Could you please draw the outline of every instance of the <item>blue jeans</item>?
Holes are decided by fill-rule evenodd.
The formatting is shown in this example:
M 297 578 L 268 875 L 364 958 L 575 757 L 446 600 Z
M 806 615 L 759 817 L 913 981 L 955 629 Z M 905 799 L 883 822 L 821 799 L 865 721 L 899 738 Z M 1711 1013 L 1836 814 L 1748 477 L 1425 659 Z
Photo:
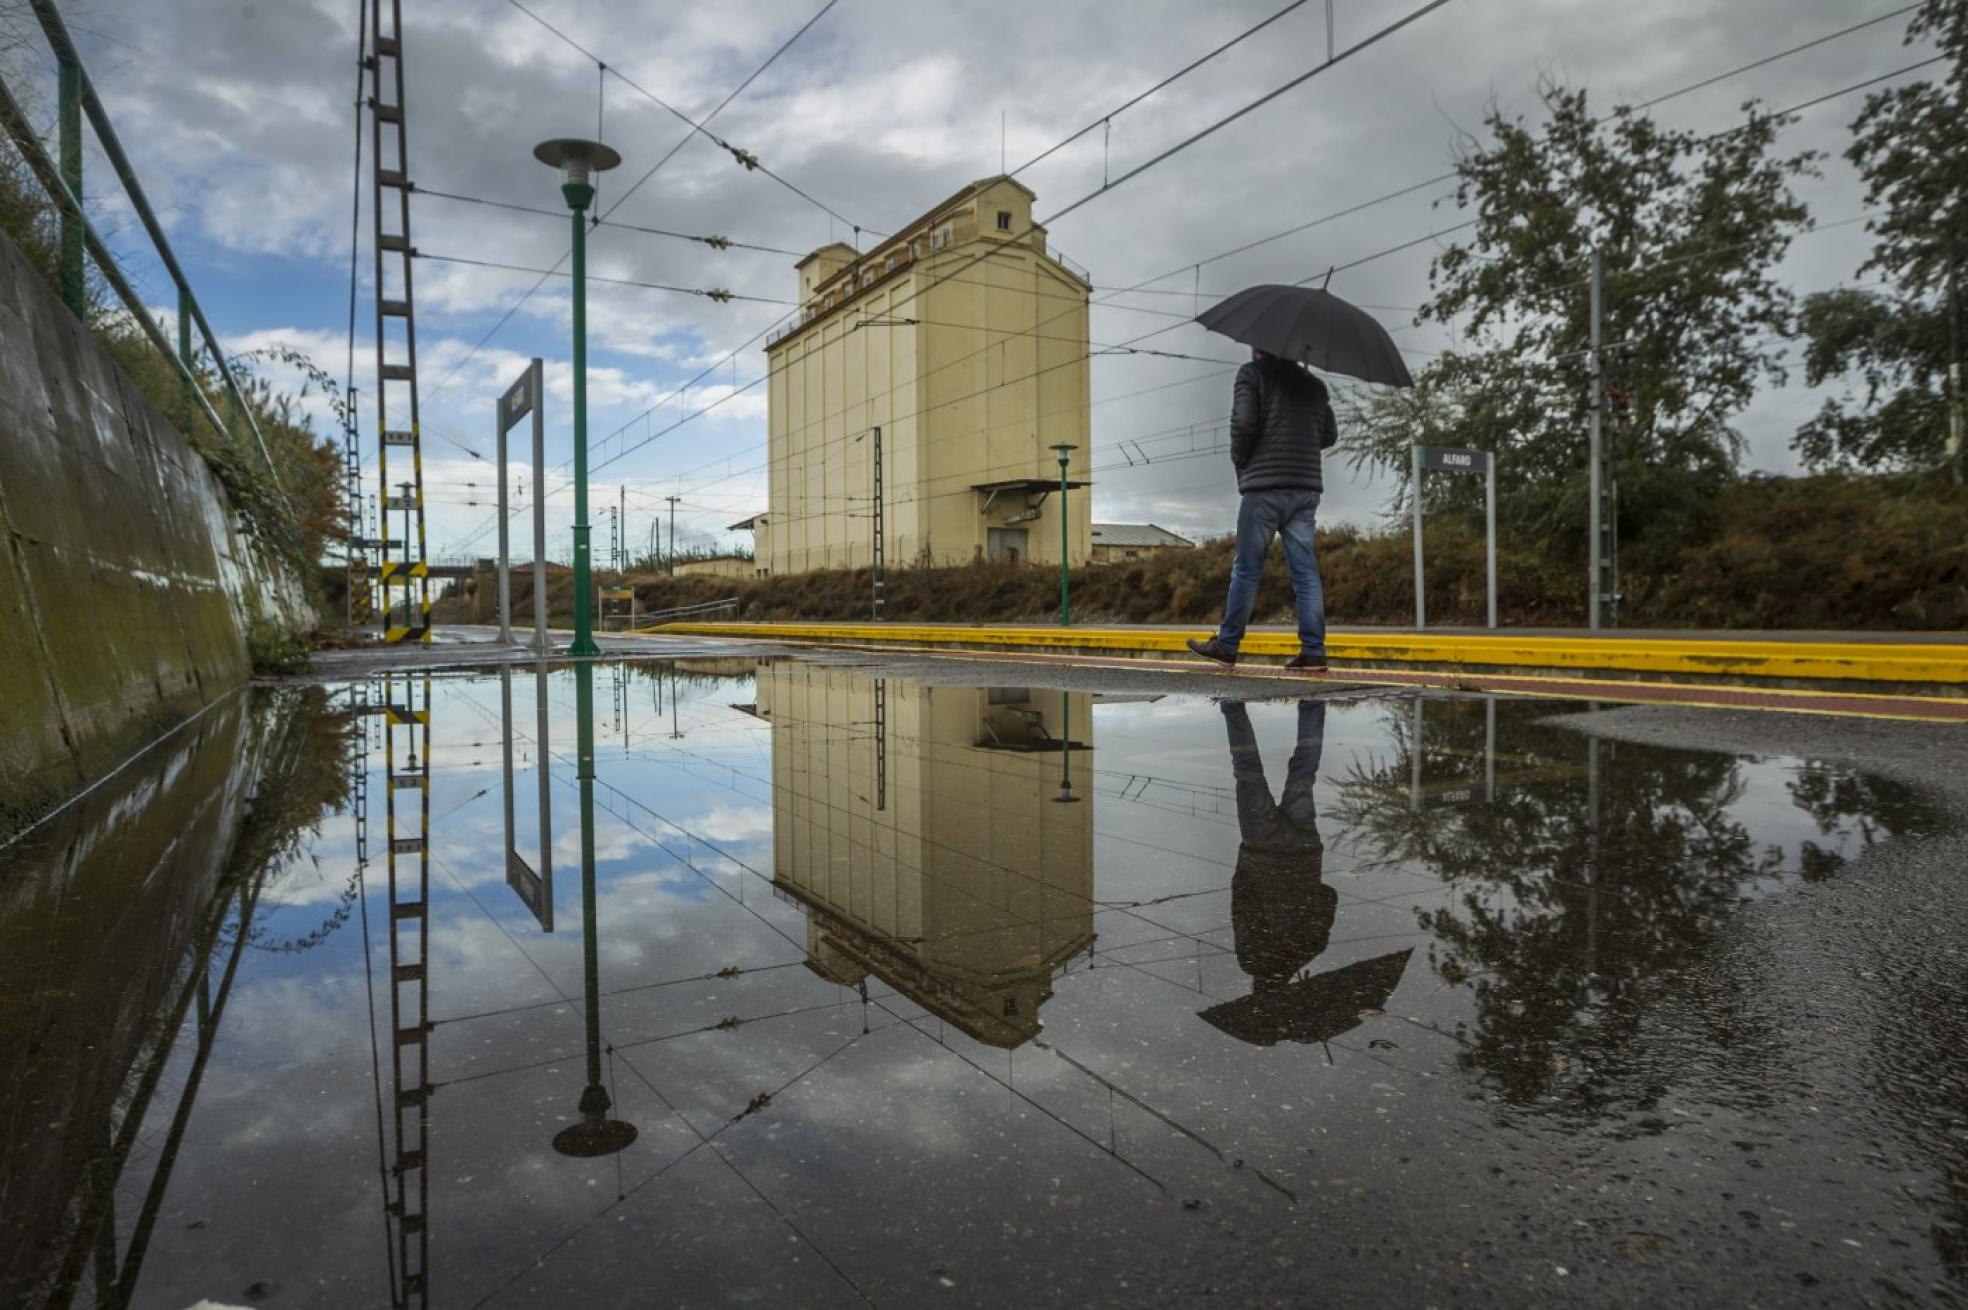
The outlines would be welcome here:
M 1239 648 L 1249 622 L 1265 560 L 1274 537 L 1282 537 L 1284 552 L 1295 596 L 1301 651 L 1316 656 L 1325 655 L 1325 624 L 1322 581 L 1317 566 L 1314 537 L 1316 511 L 1321 499 L 1319 492 L 1291 489 L 1253 491 L 1242 496 L 1238 519 L 1235 554 L 1223 621 L 1216 639 L 1232 650 Z

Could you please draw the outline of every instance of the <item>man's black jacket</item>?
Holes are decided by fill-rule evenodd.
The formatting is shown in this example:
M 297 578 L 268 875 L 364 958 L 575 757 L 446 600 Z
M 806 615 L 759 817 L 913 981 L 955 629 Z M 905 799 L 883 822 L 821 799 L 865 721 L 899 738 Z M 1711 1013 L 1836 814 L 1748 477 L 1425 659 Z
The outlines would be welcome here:
M 1337 442 L 1337 426 L 1325 385 L 1304 368 L 1286 360 L 1268 356 L 1244 365 L 1236 375 L 1231 423 L 1232 462 L 1237 471 L 1240 494 L 1273 489 L 1323 490 L 1321 451 Z

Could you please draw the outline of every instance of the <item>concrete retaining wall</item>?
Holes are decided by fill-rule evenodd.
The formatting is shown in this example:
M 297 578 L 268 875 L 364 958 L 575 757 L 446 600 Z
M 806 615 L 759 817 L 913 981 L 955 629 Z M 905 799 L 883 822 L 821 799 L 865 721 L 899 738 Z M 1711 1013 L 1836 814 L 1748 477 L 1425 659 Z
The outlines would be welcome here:
M 12 243 L 0 237 L 0 841 L 251 674 L 247 635 L 257 623 L 305 631 L 312 623 L 300 579 L 245 537 L 228 496 L 205 462 L 46 288 Z

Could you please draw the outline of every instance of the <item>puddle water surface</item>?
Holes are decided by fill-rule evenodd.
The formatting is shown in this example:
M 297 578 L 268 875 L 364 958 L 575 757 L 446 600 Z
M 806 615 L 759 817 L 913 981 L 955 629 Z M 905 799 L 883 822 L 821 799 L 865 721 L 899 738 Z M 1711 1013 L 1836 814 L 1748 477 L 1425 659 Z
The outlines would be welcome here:
M 1870 845 L 1937 824 L 1905 787 L 1813 760 L 1745 758 L 1607 741 L 1550 720 L 1573 706 L 1431 694 L 1252 703 L 919 683 L 837 665 L 727 660 L 409 677 L 227 701 L 0 857 L 0 1041 L 9 1053 L 0 1193 L 0 1302 L 69 1304 L 427 1305 L 619 1303 L 907 1304 L 929 1297 L 1021 1303 L 1130 1299 L 1129 1273 L 1371 1192 L 1422 1212 L 1514 1152 L 1574 1159 L 1584 1143 L 1665 1138 L 1691 1113 L 1769 1138 L 1769 1086 L 1787 1078 L 1785 1032 L 1757 1011 L 1755 953 L 1735 941 L 1750 902 L 1833 877 Z

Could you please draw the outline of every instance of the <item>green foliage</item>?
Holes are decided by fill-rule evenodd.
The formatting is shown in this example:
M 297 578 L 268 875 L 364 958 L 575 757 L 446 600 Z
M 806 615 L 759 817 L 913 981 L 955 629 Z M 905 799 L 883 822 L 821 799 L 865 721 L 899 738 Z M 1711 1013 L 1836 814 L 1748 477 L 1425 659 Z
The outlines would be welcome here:
M 1872 93 L 1853 125 L 1854 141 L 1846 153 L 1867 183 L 1867 203 L 1885 211 L 1869 225 L 1878 242 L 1860 271 L 1884 274 L 1887 290 L 1840 289 L 1808 296 L 1800 322 L 1809 344 L 1805 378 L 1813 387 L 1842 377 L 1862 385 L 1862 398 L 1831 397 L 1793 444 L 1813 468 L 1919 469 L 1933 467 L 1944 455 L 1948 430 L 1946 376 L 1950 352 L 1946 280 L 1950 260 L 1968 240 L 1968 211 L 1962 190 L 1968 177 L 1968 0 L 1928 0 L 1909 25 L 1907 40 L 1935 39 L 1950 61 L 1943 82 L 1925 80 Z
M 1749 107 L 1738 128 L 1708 137 L 1663 128 L 1644 115 L 1620 109 L 1604 120 L 1590 116 L 1585 92 L 1548 85 L 1541 91 L 1549 120 L 1540 127 L 1493 111 L 1486 121 L 1489 145 L 1468 144 L 1458 163 L 1457 207 L 1473 211 L 1474 237 L 1438 255 L 1431 269 L 1432 296 L 1420 320 L 1459 321 L 1466 342 L 1424 368 L 1411 393 L 1384 392 L 1351 407 L 1342 428 L 1354 464 L 1390 471 L 1400 483 L 1393 508 L 1404 506 L 1411 444 L 1421 440 L 1499 451 L 1499 516 L 1523 532 L 1581 544 L 1586 524 L 1589 326 L 1587 278 L 1591 250 L 1603 251 L 1609 451 L 1619 483 L 1622 526 L 1700 515 L 1702 503 L 1734 473 L 1742 442 L 1732 423 L 1763 379 L 1784 376 L 1770 338 L 1788 334 L 1794 304 L 1770 273 L 1807 217 L 1790 184 L 1813 169 L 1813 156 L 1771 157 L 1775 136 L 1788 120 Z M 1481 490 L 1468 480 L 1435 479 L 1426 493 L 1432 507 L 1471 506 Z
M 228 361 L 243 390 L 237 398 L 229 396 L 222 377 L 204 356 L 194 362 L 195 391 L 173 357 L 163 356 L 149 333 L 114 296 L 92 263 L 85 267 L 84 321 L 92 336 L 154 406 L 185 436 L 226 488 L 249 533 L 258 544 L 308 579 L 328 540 L 342 533 L 340 458 L 334 443 L 318 440 L 298 403 L 303 396 L 277 393 L 253 371 L 258 362 L 273 361 L 301 368 L 313 386 L 322 386 L 339 415 L 347 404 L 330 377 L 294 352 L 260 352 Z M 58 292 L 59 210 L 17 152 L 0 149 L 0 234 L 14 241 L 49 289 Z
M 1686 969 L 1730 923 L 1746 890 L 1762 879 L 1795 874 L 1807 880 L 1838 874 L 1847 851 L 1941 823 L 1936 807 L 1905 786 L 1826 762 L 1804 762 L 1785 786 L 1824 842 L 1769 843 L 1745 824 L 1745 763 L 1729 755 L 1588 738 L 1533 704 L 1495 704 L 1498 790 L 1488 804 L 1415 809 L 1410 780 L 1437 787 L 1478 781 L 1489 730 L 1480 700 L 1390 708 L 1380 731 L 1392 747 L 1339 776 L 1331 818 L 1371 855 L 1429 869 L 1457 893 L 1440 908 L 1416 912 L 1417 925 L 1432 936 L 1426 960 L 1446 986 L 1469 989 L 1477 1014 L 1458 1059 L 1485 1078 L 1507 1104 L 1584 1118 L 1654 1110 L 1666 1086 L 1685 1074 L 1649 1027 L 1673 998 L 1740 1020 L 1742 1007 L 1728 990 L 1730 981 Z M 1753 1053 L 1760 1043 L 1738 1032 L 1736 1044 Z
M 281 625 L 255 617 L 247 634 L 249 652 L 254 673 L 263 676 L 282 676 L 306 672 L 311 658 L 311 646 L 305 637 Z

